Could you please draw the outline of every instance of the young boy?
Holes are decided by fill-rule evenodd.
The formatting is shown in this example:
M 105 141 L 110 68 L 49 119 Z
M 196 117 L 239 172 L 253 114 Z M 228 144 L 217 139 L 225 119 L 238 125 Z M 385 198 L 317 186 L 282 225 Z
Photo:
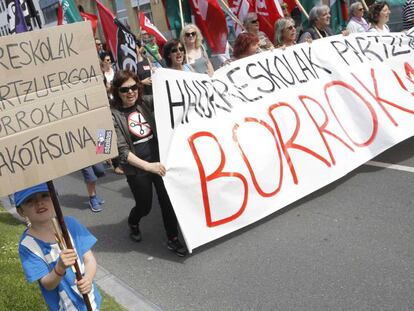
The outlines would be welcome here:
M 31 226 L 23 232 L 19 245 L 19 253 L 25 276 L 29 282 L 38 281 L 45 300 L 50 310 L 87 310 L 81 294 L 88 294 L 93 310 L 100 310 L 101 298 L 97 288 L 93 281 L 97 266 L 96 261 L 91 249 L 97 240 L 88 230 L 75 219 L 71 217 L 65 217 L 65 222 L 71 237 L 75 250 L 71 249 L 60 250 L 57 243 L 51 220 L 55 215 L 52 201 L 49 194 L 47 185 L 43 183 L 15 193 L 15 202 L 18 213 L 30 221 Z M 81 281 L 77 281 L 74 272 L 70 268 L 77 259 L 83 276 Z

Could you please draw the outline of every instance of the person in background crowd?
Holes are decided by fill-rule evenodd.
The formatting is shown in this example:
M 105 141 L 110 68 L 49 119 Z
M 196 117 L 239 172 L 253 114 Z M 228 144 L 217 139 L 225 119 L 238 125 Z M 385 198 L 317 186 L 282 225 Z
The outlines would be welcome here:
M 19 255 L 26 279 L 31 283 L 37 281 L 49 310 L 72 310 L 87 311 L 86 305 L 81 294 L 88 294 L 92 309 L 96 311 L 100 309 L 101 297 L 94 280 L 97 268 L 97 263 L 92 251 L 93 247 L 97 240 L 88 230 L 73 217 L 64 217 L 65 223 L 70 234 L 74 249 L 61 249 L 56 241 L 56 236 L 51 223 L 52 218 L 56 216 L 52 201 L 46 184 L 42 183 L 14 193 L 17 213 L 31 223 L 23 233 L 19 243 Z M 77 281 L 74 272 L 70 268 L 73 264 L 78 260 L 82 276 L 81 280 Z
M 237 60 L 246 57 L 256 54 L 260 49 L 259 46 L 259 38 L 254 34 L 248 32 L 244 32 L 239 34 L 234 43 L 233 50 L 233 60 Z
M 167 236 L 167 247 L 179 256 L 186 256 L 186 250 L 178 238 L 178 223 L 162 178 L 167 173 L 163 164 L 159 162 L 159 154 L 153 107 L 152 103 L 142 99 L 142 85 L 137 77 L 133 72 L 120 70 L 116 74 L 113 81 L 113 100 L 110 104 L 116 133 L 119 156 L 122 165 L 130 188 L 135 200 L 135 206 L 131 209 L 128 219 L 131 239 L 137 242 L 141 241 L 140 222 L 143 217 L 149 214 L 152 205 L 153 185 L 155 187 Z
M 95 39 L 95 43 L 98 55 L 99 55 L 99 58 L 101 53 L 105 52 L 104 47 L 103 49 L 103 45 L 99 39 Z
M 146 54 L 147 54 L 145 49 L 142 45 L 140 40 L 136 40 L 136 50 L 138 59 L 137 66 L 137 74 L 140 80 L 143 85 L 143 94 L 146 95 L 151 95 L 153 94 L 152 87 L 152 82 L 151 78 L 152 72 L 152 66 Z
M 389 20 L 389 17 L 391 12 L 388 4 L 384 1 L 379 1 L 381 2 L 376 2 L 374 3 L 369 7 L 368 18 L 371 24 L 370 29 L 369 27 L 369 32 L 376 32 L 389 33 L 390 31 L 388 25 L 386 24 Z
M 402 8 L 402 12 L 403 28 L 404 30 L 408 30 L 414 27 L 414 0 L 406 0 L 406 1 Z
M 105 171 L 103 163 L 99 163 L 94 165 L 81 169 L 81 172 L 83 176 L 86 186 L 89 198 L 88 202 L 91 210 L 94 212 L 98 212 L 102 211 L 102 205 L 106 202 L 96 194 L 96 183 L 99 178 L 105 176 Z
M 289 17 L 279 18 L 275 23 L 275 40 L 274 45 L 278 48 L 291 46 L 295 44 L 296 43 L 297 35 L 296 29 L 295 27 L 295 23 L 293 19 Z
M 173 40 L 170 40 L 165 44 L 163 49 L 164 53 L 164 57 L 167 67 L 173 69 L 184 71 L 193 71 L 191 66 L 189 65 L 184 63 L 185 61 L 185 49 L 184 47 L 179 40 L 175 39 L 171 39 Z
M 104 79 L 104 84 L 106 88 L 108 99 L 112 99 L 111 86 L 115 71 L 113 68 L 111 59 L 110 54 L 104 51 L 100 55 L 101 65 L 101 69 L 103 73 Z M 118 157 L 108 160 L 108 165 L 112 165 L 114 173 L 120 175 L 124 173 L 122 169 L 121 169 L 119 165 L 119 161 Z
M 364 12 L 364 8 L 361 2 L 355 2 L 350 6 L 349 10 L 350 14 L 350 18 L 346 28 L 349 32 L 350 33 L 356 33 L 367 32 L 369 29 L 369 25 L 367 21 L 363 18 Z
M 330 14 L 330 8 L 326 5 L 317 5 L 310 10 L 309 15 L 309 26 L 302 34 L 299 39 L 300 43 L 307 41 L 310 39 L 315 40 L 320 38 L 319 33 L 323 37 L 333 36 L 334 34 L 330 27 L 329 28 L 331 15 Z
M 289 12 L 287 3 L 283 2 L 280 3 L 280 4 L 282 11 L 284 17 L 290 17 L 290 13 Z
M 259 31 L 259 22 L 257 14 L 253 12 L 249 12 L 251 13 L 248 13 L 244 22 L 244 26 L 247 32 L 251 33 L 255 35 L 259 38 L 259 46 L 261 50 L 270 50 L 274 48 L 273 45 L 265 33 L 261 31 Z
M 201 33 L 199 29 L 196 25 L 192 24 L 187 24 L 182 30 L 180 36 L 180 41 L 184 46 L 186 51 L 186 55 L 187 63 L 192 67 L 195 72 L 202 73 L 206 73 L 210 76 L 212 76 L 214 72 L 213 67 L 205 50 L 202 44 L 203 39 Z
M 162 58 L 159 52 L 159 48 L 157 44 L 156 39 L 155 37 L 145 32 L 143 32 L 142 37 L 145 44 L 145 48 L 149 51 L 148 56 L 153 65 L 157 67 L 161 67 L 160 61 L 161 63 L 162 59 Z
M 105 52 L 103 52 L 99 55 L 101 62 L 101 66 L 104 76 L 106 82 L 105 86 L 106 86 L 107 93 L 110 94 L 111 85 L 115 72 L 115 71 L 112 66 L 112 62 L 109 53 Z

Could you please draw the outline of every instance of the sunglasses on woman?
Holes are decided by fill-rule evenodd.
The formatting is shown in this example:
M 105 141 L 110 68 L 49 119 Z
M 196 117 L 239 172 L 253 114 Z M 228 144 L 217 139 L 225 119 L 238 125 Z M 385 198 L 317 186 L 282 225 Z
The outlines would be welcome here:
M 193 32 L 185 33 L 185 36 L 188 37 L 195 37 L 196 36 L 196 32 L 195 31 Z
M 133 85 L 132 85 L 128 87 L 120 87 L 119 89 L 119 93 L 128 93 L 131 89 L 131 91 L 135 91 L 138 90 L 138 86 L 139 85 L 135 84 Z
M 178 47 L 180 48 L 173 48 L 171 49 L 171 53 L 177 53 L 178 51 L 183 52 L 186 50 L 182 47 Z

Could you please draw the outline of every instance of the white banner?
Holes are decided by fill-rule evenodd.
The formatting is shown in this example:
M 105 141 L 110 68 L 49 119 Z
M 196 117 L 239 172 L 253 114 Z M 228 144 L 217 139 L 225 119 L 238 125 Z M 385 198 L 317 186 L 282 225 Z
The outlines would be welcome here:
M 162 162 L 167 166 L 165 183 L 190 252 L 197 247 L 252 223 L 336 180 L 390 147 L 414 134 L 414 38 L 400 33 L 383 35 L 371 34 L 332 37 L 298 45 L 288 49 L 265 52 L 234 62 L 220 69 L 210 78 L 206 75 L 163 69 L 159 69 L 153 78 L 156 121 Z

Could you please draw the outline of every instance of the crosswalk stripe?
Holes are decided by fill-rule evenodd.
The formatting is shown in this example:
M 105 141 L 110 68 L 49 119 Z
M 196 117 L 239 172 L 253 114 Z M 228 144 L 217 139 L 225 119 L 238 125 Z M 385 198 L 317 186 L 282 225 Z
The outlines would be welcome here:
M 368 161 L 368 162 L 364 164 L 366 165 L 378 167 L 403 171 L 414 173 L 414 167 L 412 167 L 400 165 L 388 163 L 373 161 Z

